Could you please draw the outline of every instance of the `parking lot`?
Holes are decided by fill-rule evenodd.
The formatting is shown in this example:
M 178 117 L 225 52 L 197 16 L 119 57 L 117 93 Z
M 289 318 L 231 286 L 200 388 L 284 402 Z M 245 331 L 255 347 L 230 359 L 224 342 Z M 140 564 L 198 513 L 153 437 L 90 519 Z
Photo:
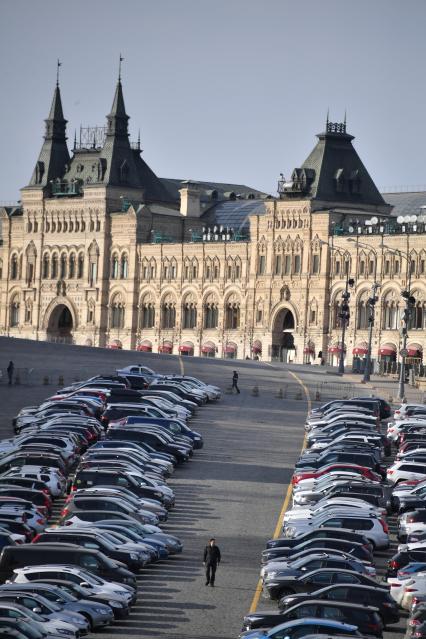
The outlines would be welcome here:
M 265 538 L 272 534 L 303 438 L 303 422 L 306 410 L 303 392 L 296 395 L 297 382 L 286 372 L 258 362 L 225 362 L 187 358 L 183 360 L 185 372 L 219 385 L 224 391 L 220 402 L 207 405 L 190 424 L 204 436 L 205 445 L 183 469 L 179 467 L 169 482 L 176 494 L 176 507 L 163 529 L 180 536 L 184 544 L 184 554 L 148 567 L 138 579 L 141 585 L 139 599 L 129 619 L 101 633 L 106 637 L 126 636 L 167 637 L 236 637 L 240 629 L 242 617 L 250 607 L 258 579 L 258 560 Z M 110 372 L 121 365 L 139 362 L 141 354 L 114 352 L 14 341 L 6 351 L 6 340 L 0 340 L 5 361 L 13 357 L 15 364 L 50 373 L 52 381 L 64 374 L 66 384 L 78 377 Z M 57 387 L 53 384 L 43 386 L 41 373 L 39 383 L 32 386 L 0 386 L 4 407 L 1 424 L 1 437 L 11 436 L 11 418 L 23 405 L 39 403 Z M 223 555 L 215 589 L 205 588 L 202 554 L 206 541 L 212 534 L 216 536 Z M 144 362 L 161 372 L 180 372 L 180 361 L 175 357 L 144 355 Z M 239 371 L 241 395 L 227 394 L 234 366 Z M 276 396 L 286 383 L 291 389 L 291 397 L 283 399 Z M 255 384 L 259 386 L 259 396 L 252 395 Z

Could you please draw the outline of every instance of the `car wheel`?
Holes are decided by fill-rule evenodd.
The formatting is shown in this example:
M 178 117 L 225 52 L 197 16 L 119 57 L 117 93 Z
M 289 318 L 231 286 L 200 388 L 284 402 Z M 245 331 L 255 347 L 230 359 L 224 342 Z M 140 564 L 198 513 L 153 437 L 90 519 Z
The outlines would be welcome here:
M 80 614 L 86 619 L 89 625 L 89 632 L 93 632 L 94 630 L 93 621 L 91 617 L 86 613 L 81 612 Z

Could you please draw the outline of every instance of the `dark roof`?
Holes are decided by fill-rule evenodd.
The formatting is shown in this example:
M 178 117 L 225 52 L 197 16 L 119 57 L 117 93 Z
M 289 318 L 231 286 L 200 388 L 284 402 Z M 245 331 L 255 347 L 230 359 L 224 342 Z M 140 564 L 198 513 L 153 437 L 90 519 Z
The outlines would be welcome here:
M 232 192 L 236 196 L 240 195 L 246 198 L 251 195 L 258 199 L 267 197 L 267 194 L 258 190 L 245 185 L 229 183 L 223 183 L 202 181 L 190 180 L 191 184 L 195 185 L 201 190 L 201 201 L 211 201 L 213 191 L 217 191 L 217 200 L 228 199 Z M 165 185 L 167 189 L 175 199 L 180 200 L 179 190 L 187 180 L 170 178 L 160 178 L 161 182 Z
M 67 121 L 64 119 L 61 99 L 60 88 L 56 84 L 49 116 L 45 121 L 46 127 L 44 141 L 34 170 L 29 185 L 43 188 L 50 184 L 50 181 L 64 175 L 66 165 L 69 161 L 69 153 L 66 141 L 66 125 Z
M 294 169 L 290 182 L 286 182 L 281 193 L 281 199 L 287 199 L 305 197 L 319 202 L 353 208 L 358 206 L 363 208 L 381 207 L 386 214 L 386 204 L 364 165 L 352 144 L 354 137 L 346 133 L 346 123 L 327 123 L 326 132 L 318 134 L 318 142 L 300 168 Z
M 223 201 L 218 203 L 202 216 L 203 223 L 210 225 L 221 225 L 230 227 L 237 231 L 249 231 L 249 216 L 255 214 L 263 215 L 265 212 L 265 204 L 264 200 L 247 200 Z
M 426 191 L 420 191 L 416 192 L 407 192 L 381 193 L 385 201 L 394 207 L 391 214 L 393 217 L 397 217 L 401 215 L 426 214 L 426 210 L 424 213 L 420 211 L 421 206 L 426 206 Z

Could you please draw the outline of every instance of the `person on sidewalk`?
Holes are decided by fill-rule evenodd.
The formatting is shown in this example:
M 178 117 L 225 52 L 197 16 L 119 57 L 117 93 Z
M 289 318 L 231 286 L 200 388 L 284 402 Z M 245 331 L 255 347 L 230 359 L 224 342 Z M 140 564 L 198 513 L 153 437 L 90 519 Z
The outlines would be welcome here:
M 14 366 L 14 365 L 13 361 L 10 361 L 8 366 L 7 369 L 8 380 L 8 384 L 11 385 L 13 380 Z
M 233 371 L 232 384 L 232 390 L 233 392 L 234 387 L 239 395 L 240 391 L 238 387 L 238 382 L 239 376 L 236 370 Z
M 214 587 L 215 577 L 216 571 L 219 564 L 221 560 L 221 555 L 219 547 L 215 544 L 215 538 L 211 538 L 209 542 L 204 551 L 203 562 L 206 572 L 206 581 L 204 585 Z

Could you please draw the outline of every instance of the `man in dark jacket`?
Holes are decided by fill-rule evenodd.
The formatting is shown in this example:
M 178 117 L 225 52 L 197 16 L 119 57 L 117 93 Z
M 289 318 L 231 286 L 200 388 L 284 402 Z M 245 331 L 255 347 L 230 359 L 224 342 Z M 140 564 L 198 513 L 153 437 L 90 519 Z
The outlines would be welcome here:
M 205 548 L 203 561 L 206 571 L 206 586 L 210 584 L 211 587 L 214 587 L 215 575 L 217 567 L 221 560 L 221 555 L 219 547 L 215 543 L 215 539 L 211 538 L 208 544 Z
M 232 391 L 235 387 L 236 390 L 239 395 L 240 391 L 238 387 L 238 381 L 239 375 L 238 377 L 238 372 L 234 370 L 233 372 L 232 383 Z

